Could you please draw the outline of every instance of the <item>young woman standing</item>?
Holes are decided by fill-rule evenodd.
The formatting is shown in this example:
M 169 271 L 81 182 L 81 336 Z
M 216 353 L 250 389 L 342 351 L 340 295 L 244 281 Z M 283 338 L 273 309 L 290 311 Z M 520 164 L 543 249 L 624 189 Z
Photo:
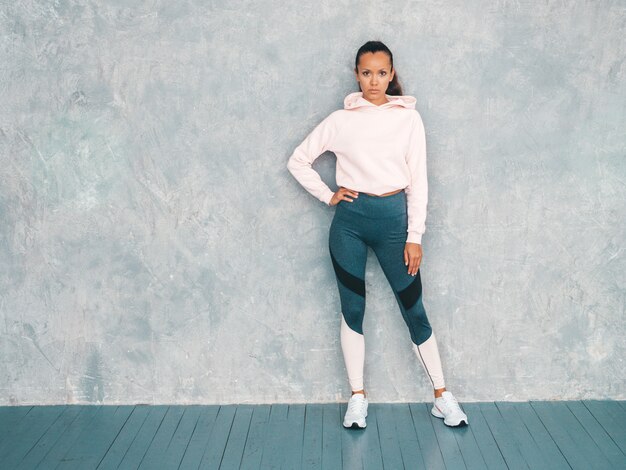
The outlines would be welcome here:
M 332 112 L 314 129 L 294 151 L 287 164 L 289 171 L 307 191 L 329 206 L 337 206 L 329 231 L 329 249 L 341 301 L 341 318 L 340 341 L 352 393 L 343 422 L 344 427 L 365 428 L 368 404 L 363 383 L 365 343 L 362 327 L 365 309 L 365 270 L 368 246 L 372 248 L 394 293 L 402 315 L 409 329 L 413 349 L 432 383 L 435 398 L 431 413 L 449 426 L 467 425 L 468 420 L 452 393 L 446 390 L 437 343 L 422 302 L 422 289 L 419 268 L 422 257 L 421 237 L 424 232 L 428 196 L 425 134 L 422 119 L 415 107 L 416 98 L 403 94 L 393 66 L 393 54 L 381 41 L 368 41 L 358 50 L 355 62 L 355 75 L 361 91 L 351 93 L 344 98 L 344 108 Z M 336 154 L 336 179 L 339 189 L 333 193 L 312 167 L 313 161 L 328 149 Z

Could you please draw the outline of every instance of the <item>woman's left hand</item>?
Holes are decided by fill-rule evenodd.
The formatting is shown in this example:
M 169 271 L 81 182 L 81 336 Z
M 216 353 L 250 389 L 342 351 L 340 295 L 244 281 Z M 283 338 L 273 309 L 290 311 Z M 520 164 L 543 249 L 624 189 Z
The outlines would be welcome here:
M 421 244 L 407 242 L 405 245 L 404 254 L 404 259 L 405 265 L 408 265 L 408 273 L 414 276 L 417 272 L 421 263 L 422 255 L 422 248 Z

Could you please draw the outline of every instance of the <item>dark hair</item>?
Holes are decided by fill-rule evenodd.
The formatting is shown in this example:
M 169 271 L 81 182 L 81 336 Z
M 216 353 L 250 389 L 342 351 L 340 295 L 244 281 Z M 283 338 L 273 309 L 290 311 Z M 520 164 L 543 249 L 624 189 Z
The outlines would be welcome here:
M 355 65 L 355 71 L 358 71 L 358 67 L 360 56 L 369 52 L 373 53 L 381 51 L 388 54 L 391 65 L 391 69 L 394 70 L 393 63 L 393 55 L 387 46 L 383 43 L 379 41 L 368 41 L 360 47 L 356 54 Z M 398 79 L 398 75 L 396 71 L 392 80 L 389 84 L 386 92 L 385 93 L 389 95 L 403 95 L 403 91 Z M 361 90 L 359 83 L 359 90 Z

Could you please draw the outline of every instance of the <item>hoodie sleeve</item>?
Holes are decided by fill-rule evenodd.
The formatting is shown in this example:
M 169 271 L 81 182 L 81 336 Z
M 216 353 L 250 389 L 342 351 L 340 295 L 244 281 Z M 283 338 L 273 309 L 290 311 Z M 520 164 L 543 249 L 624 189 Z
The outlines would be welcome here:
M 288 160 L 287 167 L 290 172 L 296 179 L 306 190 L 325 204 L 329 205 L 334 193 L 322 180 L 318 172 L 312 168 L 312 163 L 322 154 L 326 151 L 331 149 L 333 140 L 337 133 L 337 122 L 336 115 L 334 112 L 329 115 L 313 129 L 310 133 L 295 149 L 293 153 Z
M 425 131 L 421 117 L 417 112 L 414 123 L 410 136 L 408 151 L 406 159 L 410 175 L 410 182 L 408 186 L 405 190 L 407 198 L 408 229 L 407 242 L 421 244 L 421 240 L 422 236 L 425 231 L 425 223 L 427 210 L 428 194 L 426 151 Z

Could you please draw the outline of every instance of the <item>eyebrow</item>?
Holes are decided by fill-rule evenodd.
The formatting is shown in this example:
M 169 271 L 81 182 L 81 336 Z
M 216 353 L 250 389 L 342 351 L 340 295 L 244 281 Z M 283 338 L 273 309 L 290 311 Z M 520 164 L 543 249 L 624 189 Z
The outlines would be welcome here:
M 366 68 L 364 68 L 363 71 L 370 71 L 370 69 Z M 386 68 L 383 68 L 379 69 L 379 71 L 383 71 L 387 69 Z

